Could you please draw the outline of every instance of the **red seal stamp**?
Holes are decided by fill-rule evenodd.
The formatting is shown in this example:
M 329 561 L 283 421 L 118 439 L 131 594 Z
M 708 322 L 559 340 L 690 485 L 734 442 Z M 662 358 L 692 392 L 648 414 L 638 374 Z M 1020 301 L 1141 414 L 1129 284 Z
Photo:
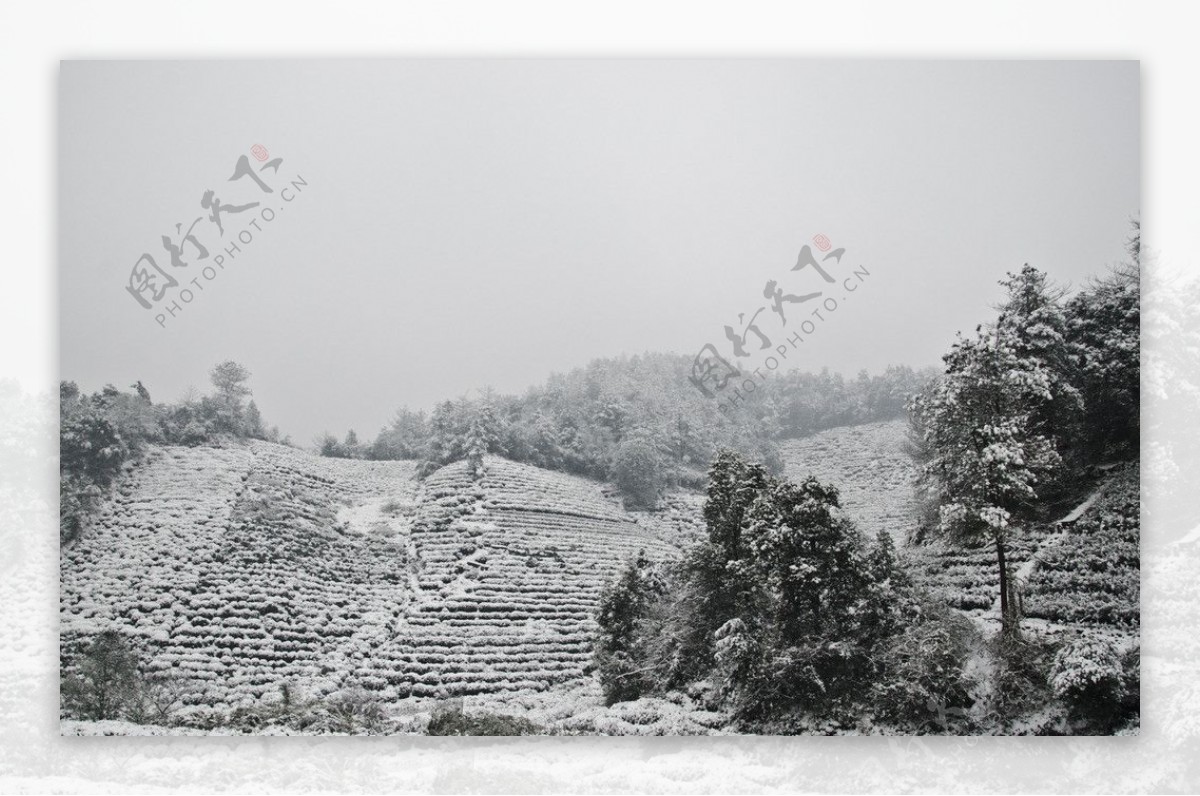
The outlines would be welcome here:
M 268 150 L 260 144 L 255 144 L 251 149 L 252 155 L 260 162 L 266 161 L 269 156 Z
M 820 251 L 825 252 L 829 251 L 832 245 L 830 240 L 825 234 L 819 234 L 813 237 L 813 242 Z

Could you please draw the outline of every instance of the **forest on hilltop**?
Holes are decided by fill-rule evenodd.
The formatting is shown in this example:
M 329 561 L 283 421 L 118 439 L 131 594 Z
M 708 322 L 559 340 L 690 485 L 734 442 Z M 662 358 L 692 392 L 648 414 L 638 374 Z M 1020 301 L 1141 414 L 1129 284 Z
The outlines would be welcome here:
M 778 472 L 783 471 L 777 441 L 807 435 L 828 428 L 903 417 L 907 400 L 936 374 L 896 365 L 875 376 L 863 371 L 851 379 L 825 369 L 818 373 L 792 371 L 767 379 L 736 412 L 724 414 L 688 382 L 693 362 L 683 355 L 652 353 L 596 360 L 565 374 L 557 374 L 520 397 L 485 392 L 481 397 L 442 401 L 430 415 L 402 408 L 371 444 L 361 443 L 352 431 L 343 443 L 328 435 L 319 443 L 323 455 L 350 458 L 412 458 L 426 460 L 431 468 L 474 455 L 495 453 L 520 462 L 617 483 L 633 506 L 652 507 L 660 490 L 673 486 L 703 488 L 711 461 L 721 449 L 736 450 Z

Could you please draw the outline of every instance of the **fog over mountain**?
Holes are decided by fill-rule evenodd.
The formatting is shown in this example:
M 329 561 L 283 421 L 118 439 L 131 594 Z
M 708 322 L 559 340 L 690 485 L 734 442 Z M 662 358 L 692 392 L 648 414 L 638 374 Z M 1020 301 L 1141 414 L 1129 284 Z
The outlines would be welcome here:
M 791 292 L 797 253 L 819 233 L 847 250 L 845 264 L 870 268 L 871 280 L 805 348 L 801 368 L 880 372 L 888 364 L 936 365 L 958 329 L 970 329 L 1002 295 L 995 282 L 1027 261 L 1072 284 L 1121 257 L 1129 220 L 1139 211 L 1139 74 L 1136 62 L 559 61 L 540 60 L 121 63 L 68 61 L 61 70 L 60 215 L 61 374 L 90 390 L 142 380 L 157 398 L 177 400 L 191 385 L 203 389 L 209 367 L 230 357 L 250 368 L 256 401 L 271 420 L 304 444 L 323 430 L 374 434 L 402 403 L 418 409 L 484 386 L 515 393 L 598 357 L 662 350 L 691 356 L 763 304 L 763 284 L 772 279 Z M 130 272 L 143 252 L 200 284 L 164 326 L 126 292 Z M 199 216 L 210 258 L 226 257 L 213 279 L 170 266 L 160 238 L 181 236 Z M 302 179 L 290 202 L 229 177 L 256 144 L 282 163 L 261 175 L 281 188 Z M 225 215 L 226 232 L 217 236 L 202 202 L 209 189 L 225 205 L 263 200 L 260 208 Z M 255 230 L 244 223 L 263 206 L 278 214 Z

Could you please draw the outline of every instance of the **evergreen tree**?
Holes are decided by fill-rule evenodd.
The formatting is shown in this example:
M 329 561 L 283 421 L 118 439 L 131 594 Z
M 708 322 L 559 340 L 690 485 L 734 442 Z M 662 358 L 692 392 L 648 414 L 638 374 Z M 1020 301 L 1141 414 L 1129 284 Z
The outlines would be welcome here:
M 499 450 L 500 436 L 500 426 L 494 410 L 490 404 L 485 403 L 470 409 L 470 419 L 462 446 L 464 448 L 469 470 L 473 478 L 479 479 L 483 473 L 483 459 L 486 454 Z
M 364 457 L 363 451 L 356 432 L 352 429 L 349 429 L 340 447 L 341 458 L 360 459 Z
M 337 458 L 342 458 L 342 448 L 336 437 L 326 431 L 316 440 L 316 444 L 319 454 L 324 457 Z
M 747 463 L 739 454 L 726 450 L 720 453 L 710 469 L 707 498 L 703 511 L 710 541 L 726 563 L 742 557 L 743 549 L 741 536 L 746 514 L 759 493 L 766 487 L 768 476 L 762 465 Z
M 656 566 L 648 560 L 643 549 L 625 568 L 614 583 L 606 587 L 601 595 L 597 621 L 599 629 L 594 657 L 607 704 L 635 699 L 654 688 L 653 662 L 646 666 L 648 633 L 644 625 L 653 602 L 665 595 L 665 585 Z
M 439 464 L 449 463 L 463 458 L 466 453 L 466 429 L 461 404 L 451 401 L 443 401 L 435 408 L 430 421 L 430 429 L 428 459 Z
M 1017 619 L 1011 598 L 1006 548 L 1014 523 L 1031 516 L 1037 500 L 1061 470 L 1067 438 L 1075 432 L 1081 401 L 1077 390 L 1070 384 L 1071 366 L 1064 335 L 1065 319 L 1057 292 L 1037 270 L 1028 266 L 1003 282 L 1009 295 L 994 326 L 978 328 L 973 339 L 960 337 L 945 358 L 945 375 L 913 401 L 911 409 L 928 458 L 922 470 L 924 485 L 940 504 L 938 530 L 953 542 L 968 545 L 991 543 L 995 548 L 999 575 L 1002 622 L 1005 633 L 1017 631 Z
M 1140 440 L 1140 355 L 1141 295 L 1137 265 L 1137 251 L 1132 250 L 1133 265 L 1115 269 L 1105 277 L 1094 281 L 1067 304 L 1068 349 L 1078 375 L 1078 381 L 1086 409 L 1086 451 L 1096 457 L 1137 454 Z
M 244 431 L 246 436 L 255 439 L 268 439 L 268 434 L 261 414 L 254 400 L 250 400 L 246 407 L 244 421 Z
M 1026 264 L 1018 274 L 1011 274 L 999 283 L 1007 289 L 1007 299 L 999 308 L 999 316 L 995 325 L 998 334 L 1003 335 L 1017 358 L 1017 368 L 1010 376 L 1011 387 L 1028 413 L 1031 432 L 1053 442 L 1056 450 L 1069 464 L 1076 464 L 1080 451 L 1076 442 L 1081 436 L 1083 400 L 1076 386 L 1078 372 L 1067 341 L 1068 322 L 1063 300 L 1066 290 L 1050 282 L 1046 274 Z
M 429 422 L 424 412 L 416 412 L 405 407 L 398 410 L 389 427 L 381 431 L 370 450 L 370 457 L 374 459 L 415 459 L 425 455 L 429 448 L 430 438 Z
M 218 431 L 244 436 L 244 399 L 252 393 L 246 384 L 251 374 L 244 366 L 230 359 L 214 366 L 210 373 L 210 379 L 217 392 L 215 398 L 217 406 L 215 425 Z

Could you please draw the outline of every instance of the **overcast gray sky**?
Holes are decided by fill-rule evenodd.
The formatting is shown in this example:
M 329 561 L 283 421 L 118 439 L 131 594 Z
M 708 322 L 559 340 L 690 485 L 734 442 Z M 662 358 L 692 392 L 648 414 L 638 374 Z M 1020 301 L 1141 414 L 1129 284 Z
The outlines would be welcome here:
M 207 372 L 216 361 L 236 358 L 253 372 L 251 385 L 264 416 L 305 445 L 322 430 L 372 437 L 400 404 L 420 408 L 486 385 L 513 393 L 597 357 L 656 350 L 695 354 L 706 342 L 724 343 L 723 326 L 762 305 L 766 280 L 801 293 L 813 286 L 789 270 L 800 248 L 820 232 L 848 251 L 843 269 L 865 264 L 872 277 L 806 344 L 801 367 L 854 372 L 893 364 L 936 365 L 956 333 L 986 319 L 1004 273 L 1029 262 L 1074 285 L 1122 258 L 1129 219 L 1139 213 L 1139 69 L 1136 62 L 1019 62 L 487 60 L 316 61 L 246 62 L 67 62 L 62 66 L 60 116 L 60 374 L 87 390 L 142 379 L 156 399 L 175 400 L 191 385 L 207 390 Z M 167 292 L 166 304 L 194 277 L 204 286 L 164 328 L 126 291 L 131 269 L 145 251 L 183 284 Z M 261 175 L 274 192 L 265 195 L 247 178 L 229 182 L 235 163 L 258 143 L 283 161 Z M 200 273 L 264 206 L 277 212 L 210 282 Z M 205 215 L 194 231 L 210 259 L 184 245 L 185 268 L 172 268 L 159 239 Z M 200 204 L 209 188 L 223 204 L 261 204 L 223 217 L 222 238 Z M 284 203 L 280 190 L 298 176 L 308 184 Z

